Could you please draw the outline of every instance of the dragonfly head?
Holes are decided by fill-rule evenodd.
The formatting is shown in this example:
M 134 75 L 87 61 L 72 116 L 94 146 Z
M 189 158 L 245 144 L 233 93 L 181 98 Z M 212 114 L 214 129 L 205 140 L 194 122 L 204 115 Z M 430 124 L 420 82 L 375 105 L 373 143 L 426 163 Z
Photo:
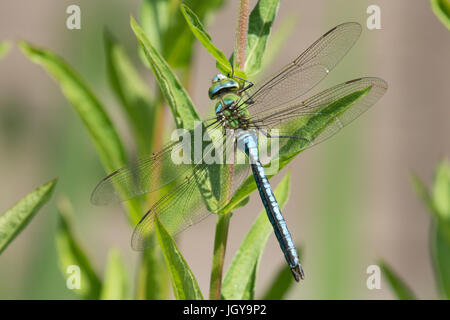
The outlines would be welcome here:
M 213 77 L 211 82 L 213 83 L 211 84 L 214 84 L 226 79 L 228 78 L 224 75 L 220 73 L 218 74 Z
M 230 93 L 234 93 L 238 91 L 240 87 L 239 83 L 235 80 L 224 75 L 220 73 L 213 77 L 211 86 L 210 87 L 208 93 L 210 99 L 213 100 L 222 96 L 225 94 Z

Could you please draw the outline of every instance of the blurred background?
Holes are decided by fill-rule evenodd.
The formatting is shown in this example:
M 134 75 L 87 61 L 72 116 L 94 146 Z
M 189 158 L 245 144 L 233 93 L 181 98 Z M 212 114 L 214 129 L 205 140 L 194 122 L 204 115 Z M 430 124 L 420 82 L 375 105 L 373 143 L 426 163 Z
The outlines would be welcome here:
M 403 277 L 421 299 L 437 298 L 428 249 L 429 216 L 411 186 L 409 173 L 414 172 L 430 184 L 437 162 L 447 156 L 449 148 L 450 84 L 450 34 L 433 14 L 428 1 L 348 0 L 310 1 L 283 0 L 275 23 L 275 31 L 284 19 L 296 19 L 295 29 L 269 69 L 275 71 L 292 60 L 324 33 L 336 25 L 348 21 L 356 21 L 363 25 L 363 32 L 359 41 L 332 73 L 316 90 L 321 90 L 343 81 L 363 76 L 378 76 L 390 84 L 386 95 L 370 110 L 331 139 L 301 154 L 289 166 L 292 176 L 291 196 L 284 212 L 291 232 L 301 248 L 307 280 L 291 289 L 289 299 L 374 299 L 394 297 L 385 280 L 378 291 L 366 288 L 367 267 L 383 258 Z M 56 200 L 63 195 L 69 197 L 74 206 L 76 232 L 92 257 L 95 269 L 101 274 L 109 247 L 119 247 L 130 274 L 135 274 L 138 255 L 129 246 L 132 230 L 120 206 L 94 207 L 89 200 L 91 191 L 105 174 L 88 135 L 80 120 L 61 93 L 59 87 L 42 68 L 32 63 L 15 46 L 0 63 L 0 212 L 4 212 L 34 188 L 55 177 L 59 178 L 56 190 L 51 200 L 0 257 L 0 299 L 71 299 L 77 297 L 65 287 L 65 280 L 58 269 L 54 238 L 56 223 Z M 129 14 L 138 17 L 141 1 L 100 0 L 94 1 L 32 1 L 0 1 L 0 40 L 25 40 L 56 52 L 79 72 L 107 108 L 132 155 L 134 149 L 126 122 L 108 85 L 102 30 L 106 27 L 120 40 L 150 86 L 154 83 L 152 73 L 143 66 L 137 54 L 137 42 L 129 26 Z M 213 216 L 184 232 L 179 239 L 180 247 L 205 294 L 208 290 L 216 218 Z M 205 116 L 212 106 L 206 93 L 212 76 L 216 74 L 215 60 L 196 42 L 193 73 L 189 91 L 200 114 Z M 238 1 L 226 1 L 207 28 L 215 45 L 229 55 L 233 50 Z M 231 221 L 226 259 L 227 265 L 262 207 L 256 192 L 247 206 L 236 211 Z M 284 261 L 275 237 L 271 236 L 259 269 L 257 292 L 262 292 Z M 382 30 L 366 29 L 367 7 L 373 4 L 380 5 Z M 81 30 L 68 30 L 66 9 L 71 3 L 81 7 Z M 172 123 L 170 112 L 166 112 L 168 124 Z M 284 173 L 271 184 L 276 185 Z

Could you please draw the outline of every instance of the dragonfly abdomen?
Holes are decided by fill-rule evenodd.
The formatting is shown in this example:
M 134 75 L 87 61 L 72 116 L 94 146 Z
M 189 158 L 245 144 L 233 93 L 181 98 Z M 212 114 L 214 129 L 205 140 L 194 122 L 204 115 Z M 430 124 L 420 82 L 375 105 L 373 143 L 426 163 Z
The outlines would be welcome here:
M 252 170 L 257 187 L 268 217 L 273 227 L 276 236 L 285 258 L 289 265 L 296 280 L 297 281 L 304 278 L 304 275 L 295 246 L 280 209 L 272 190 L 271 186 L 265 174 L 264 169 L 259 159 L 258 152 L 257 143 L 254 136 L 250 134 L 244 134 L 243 140 L 246 154 L 249 156 Z

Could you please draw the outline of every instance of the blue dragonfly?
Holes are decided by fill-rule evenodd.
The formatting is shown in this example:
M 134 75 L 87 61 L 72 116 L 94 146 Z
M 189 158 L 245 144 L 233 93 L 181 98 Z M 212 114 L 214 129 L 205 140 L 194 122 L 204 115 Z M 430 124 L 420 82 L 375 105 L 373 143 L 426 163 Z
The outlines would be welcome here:
M 210 139 L 201 142 L 201 156 L 191 156 L 196 143 L 191 139 L 180 139 L 170 142 L 158 152 L 111 173 L 98 184 L 92 194 L 91 200 L 94 204 L 101 205 L 116 201 L 123 201 L 160 190 L 162 197 L 154 203 L 137 225 L 133 233 L 131 243 L 133 250 L 143 250 L 153 245 L 154 218 L 158 217 L 170 233 L 175 235 L 189 226 L 198 222 L 210 214 L 220 212 L 229 202 L 235 190 L 249 174 L 250 167 L 260 196 L 282 251 L 296 281 L 305 278 L 295 246 L 269 182 L 259 152 L 262 144 L 269 145 L 276 139 L 280 151 L 294 143 L 301 144 L 300 150 L 316 145 L 333 135 L 373 105 L 387 91 L 387 83 L 382 79 L 370 77 L 351 80 L 340 84 L 305 99 L 302 97 L 324 79 L 357 41 L 362 29 L 359 23 L 351 22 L 336 26 L 321 37 L 293 61 L 266 80 L 258 84 L 230 75 L 219 74 L 214 77 L 209 92 L 209 98 L 215 102 L 215 116 L 198 125 Z M 225 154 L 229 150 L 234 151 L 230 161 L 210 161 L 217 156 L 229 159 Z M 174 155 L 179 155 L 183 161 L 174 161 Z M 219 130 L 221 139 L 213 139 Z M 244 161 L 235 161 L 244 154 Z

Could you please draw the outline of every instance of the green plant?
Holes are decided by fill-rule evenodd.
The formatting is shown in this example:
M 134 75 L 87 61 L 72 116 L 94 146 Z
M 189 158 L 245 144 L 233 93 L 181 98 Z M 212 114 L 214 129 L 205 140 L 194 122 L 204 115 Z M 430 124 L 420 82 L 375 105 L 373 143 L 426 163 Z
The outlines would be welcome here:
M 141 13 L 142 28 L 131 16 L 131 27 L 140 45 L 139 51 L 145 65 L 151 69 L 160 90 L 147 91 L 147 85 L 142 79 L 123 48 L 111 33 L 106 31 L 104 36 L 110 85 L 117 98 L 128 121 L 139 155 L 145 155 L 160 148 L 163 139 L 161 123 L 165 113 L 164 100 L 168 104 L 177 128 L 192 129 L 194 121 L 201 120 L 187 91 L 191 74 L 194 38 L 198 40 L 216 61 L 217 68 L 225 74 L 234 70 L 236 75 L 246 78 L 256 77 L 275 55 L 274 47 L 265 55 L 268 41 L 279 4 L 279 0 L 260 0 L 249 15 L 249 0 L 241 0 L 236 46 L 230 60 L 215 45 L 203 25 L 223 1 L 210 1 L 192 0 L 178 5 L 178 1 L 155 1 L 143 1 Z M 129 294 L 129 280 L 120 257 L 114 249 L 110 253 L 103 281 L 92 268 L 90 259 L 74 234 L 70 217 L 70 206 L 67 201 L 59 204 L 60 221 L 56 237 L 60 266 L 63 274 L 69 265 L 78 265 L 84 275 L 82 287 L 74 292 L 87 299 L 114 298 L 165 299 L 169 296 L 168 285 L 170 279 L 175 297 L 179 299 L 203 299 L 205 295 L 201 292 L 194 276 L 172 237 L 160 221 L 156 220 L 155 239 L 160 245 L 143 252 L 137 277 L 137 291 Z M 245 205 L 249 196 L 257 189 L 254 181 L 250 176 L 235 192 L 227 206 L 217 213 L 217 220 L 209 298 L 214 299 L 251 299 L 255 297 L 255 288 L 258 266 L 268 238 L 273 231 L 264 211 L 260 214 L 241 245 L 224 277 L 223 270 L 229 223 L 233 210 Z M 42 66 L 55 80 L 83 123 L 107 174 L 128 162 L 123 142 L 110 118 L 109 113 L 101 101 L 74 69 L 60 57 L 49 50 L 39 48 L 22 40 L 19 45 L 25 55 L 33 62 Z M 279 152 L 279 172 L 308 146 L 304 140 L 288 142 Z M 123 203 L 131 225 L 135 225 L 147 208 L 147 200 L 136 199 Z M 352 93 L 326 107 L 327 112 L 340 112 L 351 107 L 353 103 L 367 93 L 368 89 Z M 275 280 L 282 279 L 284 287 L 275 281 L 264 297 L 283 298 L 293 279 L 286 279 L 286 266 Z M 289 173 L 274 191 L 282 205 L 287 201 L 289 190 Z M 325 120 L 318 118 L 300 129 L 312 134 L 326 125 Z M 289 25 L 284 25 L 283 31 L 276 34 L 271 40 L 278 44 L 283 42 L 289 32 Z
M 436 283 L 440 297 L 446 299 L 450 299 L 450 167 L 448 161 L 442 161 L 437 167 L 433 187 L 431 191 L 427 190 L 426 186 L 416 175 L 412 175 L 412 183 L 418 195 L 429 212 L 433 220 L 432 228 L 430 231 L 430 248 Z M 400 276 L 384 261 L 380 261 L 381 268 L 398 299 L 409 300 L 417 297 Z M 445 26 L 450 29 L 450 0 L 430 0 L 431 7 L 434 13 Z
M 431 7 L 433 11 L 440 21 L 450 30 L 450 1 L 448 0 L 430 0 Z
M 10 209 L 0 216 L 0 255 L 6 248 L 27 225 L 39 210 L 50 198 L 56 183 L 56 179 L 55 179 L 39 187 L 23 198 Z
M 447 161 L 442 161 L 437 167 L 432 189 L 428 191 L 425 185 L 416 175 L 412 175 L 412 183 L 418 195 L 431 215 L 433 221 L 430 233 L 430 248 L 436 284 L 438 289 L 439 296 L 444 299 L 450 299 L 450 163 Z M 381 262 L 382 269 L 398 299 L 415 299 L 415 294 L 411 291 L 406 284 L 385 262 Z

